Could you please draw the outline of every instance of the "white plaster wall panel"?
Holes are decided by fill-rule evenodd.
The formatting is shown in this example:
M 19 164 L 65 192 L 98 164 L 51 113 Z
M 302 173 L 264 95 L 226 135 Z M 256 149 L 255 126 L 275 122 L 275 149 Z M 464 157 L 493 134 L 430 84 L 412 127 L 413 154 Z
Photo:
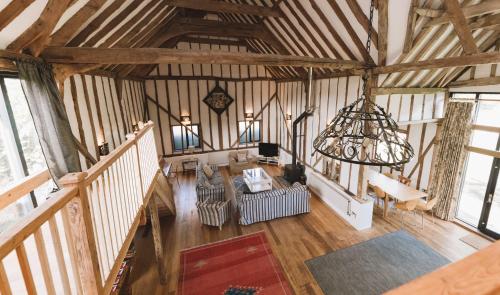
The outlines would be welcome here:
M 120 133 L 120 137 L 122 141 L 124 140 L 125 126 L 123 125 L 124 121 L 121 110 L 120 106 L 120 102 L 118 98 L 118 95 L 116 91 L 116 81 L 113 79 L 109 79 L 110 85 L 113 104 L 114 108 L 116 111 L 115 113 L 117 118 L 118 124 L 117 129 Z M 141 95 L 140 100 L 145 102 L 145 98 L 142 92 L 144 91 L 141 87 Z
M 103 88 L 103 92 L 105 96 L 104 98 L 104 102 L 106 105 L 107 114 L 110 122 L 110 126 L 111 130 L 110 131 L 113 137 L 114 141 L 117 145 L 120 141 L 120 137 L 117 126 L 117 119 L 115 116 L 115 111 L 113 103 L 113 98 L 111 94 L 111 90 L 109 86 L 109 78 L 105 77 L 102 78 Z
M 155 140 L 157 153 L 158 155 L 162 155 L 163 153 L 161 145 L 161 142 L 160 129 L 158 125 L 158 116 L 160 111 L 161 113 L 161 110 L 158 111 L 157 106 L 149 101 L 148 101 L 147 105 L 148 107 L 150 119 L 151 120 L 156 123 L 155 128 L 153 128 L 153 131 L 155 136 Z M 154 99 L 156 98 L 154 86 L 155 81 L 151 80 L 147 80 L 146 82 L 145 80 L 145 88 L 146 94 L 150 97 Z M 164 125 L 162 121 L 162 130 L 164 127 Z
M 350 168 L 350 164 L 346 162 L 341 162 L 341 167 L 340 172 L 339 183 L 342 187 L 347 188 L 349 188 L 349 184 Z
M 189 96 L 186 97 L 186 100 L 188 100 L 190 105 L 190 110 L 191 110 L 190 114 L 192 122 L 201 123 L 200 118 L 199 101 L 200 103 L 198 92 L 198 81 L 194 80 L 188 80 L 190 81 L 186 81 L 188 85 L 189 92 Z
M 99 121 L 97 113 L 98 111 L 96 105 L 96 97 L 94 97 L 94 90 L 92 82 L 92 76 L 86 75 L 85 76 L 85 83 L 87 88 L 87 92 L 89 96 L 89 99 L 91 111 L 93 115 L 93 123 L 96 130 L 97 144 L 100 144 L 99 145 L 104 141 L 104 137 L 103 130 L 100 129 Z
M 434 149 L 434 144 L 428 151 L 425 157 L 422 165 L 420 168 L 422 172 L 420 185 L 419 189 L 427 189 L 429 181 L 430 174 Z M 437 126 L 436 124 L 427 124 L 426 129 L 423 148 L 425 150 L 436 134 Z
M 207 85 L 208 87 L 208 82 L 206 81 L 199 81 L 199 86 L 200 108 L 200 119 L 202 123 L 202 135 L 206 142 L 213 144 L 210 141 L 212 135 L 210 117 L 210 111 L 207 105 L 203 102 L 203 98 L 207 95 L 209 91 Z M 207 144 L 203 143 L 203 146 L 204 150 L 210 150 L 210 149 Z
M 414 95 L 413 96 L 413 108 L 412 113 L 410 117 L 410 120 L 422 120 L 422 116 L 424 99 L 424 95 L 420 94 L 416 94 Z M 410 101 L 411 103 L 411 98 Z
M 424 125 L 418 124 L 414 125 L 411 125 L 409 134 L 407 139 L 411 146 L 413 147 L 415 156 L 411 159 L 409 163 L 405 164 L 405 171 L 409 172 L 410 171 L 414 168 L 418 161 L 418 157 L 420 150 L 420 142 L 422 127 Z M 412 179 L 412 183 L 416 183 L 416 175 L 414 174 L 411 179 Z
M 483 78 L 490 77 L 491 67 L 491 65 L 477 65 L 475 68 L 475 79 L 479 78 Z
M 80 75 L 77 75 L 72 78 L 74 78 L 75 84 L 77 91 L 78 108 L 80 115 L 82 124 L 82 128 L 87 150 L 88 150 L 91 155 L 95 158 L 97 158 L 96 151 L 95 146 L 96 148 L 96 143 L 93 138 L 92 129 L 93 131 L 92 125 L 88 111 L 86 101 L 83 90 L 83 84 Z M 79 140 L 81 137 L 78 137 Z
M 351 164 L 349 189 L 350 192 L 354 194 L 357 194 L 358 184 L 358 179 L 360 166 L 356 164 Z
M 115 149 L 116 147 L 113 141 L 112 136 L 110 124 L 111 123 L 107 112 L 106 105 L 106 104 L 103 98 L 105 94 L 104 91 L 102 77 L 96 77 L 96 84 L 99 101 L 99 110 L 101 114 L 104 131 L 105 137 L 107 142 L 108 142 L 110 149 Z
M 401 97 L 401 103 L 399 116 L 397 121 L 410 121 L 411 116 L 410 112 L 411 104 L 411 94 L 403 94 Z
M 436 102 L 435 98 L 436 94 L 426 94 L 424 99 L 425 105 L 424 103 L 423 119 L 432 119 L 433 117 L 433 112 L 436 105 Z
M 445 93 L 439 93 L 436 96 L 435 118 L 440 118 L 444 117 L 444 107 L 445 97 Z
M 177 81 L 167 81 L 167 90 L 168 92 L 167 97 L 170 107 L 170 112 L 178 118 L 181 119 L 179 118 L 180 110 L 181 106 L 179 105 L 180 101 L 179 96 L 179 90 L 177 86 Z

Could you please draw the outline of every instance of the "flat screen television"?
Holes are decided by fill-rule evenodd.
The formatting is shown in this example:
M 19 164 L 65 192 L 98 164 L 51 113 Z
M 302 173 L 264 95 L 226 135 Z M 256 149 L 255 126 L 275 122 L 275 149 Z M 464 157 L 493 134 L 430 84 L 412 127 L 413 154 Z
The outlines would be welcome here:
M 279 155 L 279 146 L 278 144 L 270 143 L 259 143 L 259 155 L 266 157 L 274 157 Z

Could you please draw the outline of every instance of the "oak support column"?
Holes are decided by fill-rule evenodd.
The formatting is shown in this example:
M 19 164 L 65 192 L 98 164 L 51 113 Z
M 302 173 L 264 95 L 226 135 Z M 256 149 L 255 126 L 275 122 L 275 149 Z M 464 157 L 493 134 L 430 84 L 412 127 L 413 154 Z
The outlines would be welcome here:
M 84 183 L 87 176 L 87 172 L 69 173 L 59 180 L 60 183 L 63 187 L 68 188 L 78 187 L 78 196 L 68 203 L 65 209 L 65 213 L 69 224 L 72 236 L 74 240 L 75 253 L 79 275 L 79 279 L 81 282 L 83 294 L 99 294 L 102 289 L 102 282 L 98 257 L 97 246 L 95 239 L 92 223 L 90 208 L 87 191 Z
M 149 214 L 150 212 L 152 230 L 153 240 L 156 258 L 158 266 L 159 280 L 162 285 L 165 285 L 167 282 L 167 278 L 165 266 L 163 246 L 162 243 L 160 223 L 158 214 L 158 210 L 156 200 L 156 192 L 153 192 L 152 198 L 148 204 Z

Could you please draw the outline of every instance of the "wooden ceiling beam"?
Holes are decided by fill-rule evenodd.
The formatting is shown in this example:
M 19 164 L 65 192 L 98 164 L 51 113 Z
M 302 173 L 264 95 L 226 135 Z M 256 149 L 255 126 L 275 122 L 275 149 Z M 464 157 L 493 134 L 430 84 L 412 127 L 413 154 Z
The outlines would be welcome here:
M 97 29 L 99 30 L 85 42 L 83 43 L 82 47 L 90 47 L 94 46 L 107 35 L 111 31 L 120 25 L 121 22 L 136 10 L 138 6 L 142 3 L 142 0 L 134 0 L 122 10 L 101 28 Z
M 355 55 L 353 54 L 351 50 L 344 41 L 342 37 L 341 37 L 333 26 L 323 10 L 319 7 L 315 1 L 311 1 L 310 3 L 314 11 L 318 14 L 320 18 L 327 28 L 329 32 L 347 55 L 350 59 L 355 60 L 357 59 Z
M 478 4 L 469 6 L 467 6 L 462 8 L 462 12 L 465 18 L 470 18 L 488 13 L 492 13 L 500 11 L 500 1 L 496 0 L 486 0 Z M 446 24 L 450 22 L 450 18 L 447 12 L 445 14 L 427 23 L 424 27 L 431 27 L 437 25 Z
M 173 38 L 190 34 L 193 35 L 200 35 L 226 37 L 253 38 L 268 41 L 272 41 L 264 26 L 260 24 L 250 24 L 226 22 L 191 18 L 176 18 L 172 24 L 159 33 L 157 37 L 152 39 L 152 43 L 148 47 L 160 47 L 160 45 Z
M 347 3 L 351 11 L 357 19 L 358 23 L 362 26 L 367 34 L 371 26 L 372 33 L 371 31 L 373 44 L 378 50 L 378 34 L 377 32 L 370 23 L 368 18 L 364 13 L 361 7 L 357 1 L 358 0 L 346 0 Z
M 211 12 L 220 13 L 229 13 L 260 16 L 267 17 L 283 17 L 282 13 L 278 9 L 270 8 L 262 6 L 245 4 L 238 4 L 229 2 L 210 0 L 168 0 L 168 5 L 184 8 L 207 11 Z
M 115 1 L 107 7 L 83 29 L 66 44 L 70 47 L 79 46 L 96 30 L 116 11 L 121 8 L 125 1 Z
M 454 27 L 455 31 L 457 34 L 464 50 L 467 54 L 471 54 L 478 53 L 478 48 L 475 42 L 470 29 L 468 28 L 467 21 L 457 0 L 444 0 L 448 16 Z
M 90 0 L 79 10 L 66 22 L 50 37 L 49 46 L 63 46 L 72 38 L 85 22 L 97 12 L 106 1 L 104 0 Z
M 387 61 L 388 39 L 388 0 L 378 0 L 378 32 L 379 36 L 378 59 L 378 66 L 382 66 L 386 65 Z
M 197 43 L 200 44 L 222 45 L 233 46 L 246 46 L 247 44 L 243 41 L 239 39 L 240 38 L 234 40 L 232 39 L 226 39 L 202 37 L 192 37 L 188 35 L 180 38 L 179 42 Z
M 357 61 L 338 60 L 326 58 L 318 58 L 284 55 L 241 53 L 210 51 L 200 51 L 196 50 L 190 51 L 173 49 L 157 48 L 108 48 L 58 47 L 48 47 L 43 53 L 42 57 L 50 63 L 85 64 L 185 64 L 237 64 L 258 65 L 281 66 L 295 66 L 304 67 L 327 68 L 340 70 L 345 69 L 359 69 L 363 67 L 361 63 Z
M 480 18 L 479 18 L 473 22 L 468 25 L 471 30 L 474 30 L 482 28 L 495 28 L 499 26 L 500 24 L 500 14 L 496 14 L 494 15 L 485 16 Z
M 389 65 L 390 66 L 377 67 L 373 70 L 375 74 L 386 74 L 396 72 L 416 71 L 430 69 L 469 66 L 484 64 L 500 63 L 500 52 L 490 52 L 488 53 L 482 53 L 471 55 L 466 55 L 436 59 Z
M 347 18 L 338 4 L 336 0 L 329 0 L 327 1 L 330 5 L 330 6 L 334 11 L 337 16 L 340 20 L 347 31 L 352 40 L 362 55 L 365 62 L 374 63 L 370 55 L 366 50 L 365 46 L 351 25 L 349 19 Z M 381 37 L 379 32 L 378 40 L 380 48 Z
M 496 85 L 500 84 L 500 77 L 486 77 L 484 78 L 480 78 L 468 80 L 463 80 L 451 82 L 447 85 L 450 87 L 462 87 L 479 86 L 483 86 Z
M 33 56 L 38 56 L 39 54 L 47 44 L 51 33 L 62 15 L 70 3 L 70 0 L 49 0 L 46 5 L 40 16 L 31 26 L 15 39 L 12 43 L 7 46 L 7 49 L 15 51 L 28 50 Z
M 35 1 L 33 0 L 13 0 L 6 6 L 0 11 L 0 32 L 17 17 L 23 11 L 31 4 Z

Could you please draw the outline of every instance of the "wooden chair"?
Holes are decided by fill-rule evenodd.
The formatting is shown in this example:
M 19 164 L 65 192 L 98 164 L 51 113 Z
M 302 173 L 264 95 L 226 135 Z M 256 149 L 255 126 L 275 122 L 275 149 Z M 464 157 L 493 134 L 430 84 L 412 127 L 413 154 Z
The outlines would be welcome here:
M 392 198 L 388 195 L 379 187 L 368 183 L 368 194 L 376 199 L 376 203 L 377 207 L 381 207 L 379 206 L 379 202 L 381 199 L 384 203 L 384 214 L 387 209 L 388 205 L 388 203 L 394 198 Z
M 410 186 L 411 182 L 411 179 L 406 177 L 402 175 L 399 175 L 398 177 L 398 181 L 403 184 L 409 186 Z
M 401 224 L 403 227 L 404 223 L 404 215 L 408 212 L 414 212 L 415 214 L 415 211 L 417 204 L 420 201 L 417 199 L 415 200 L 413 200 L 405 202 L 399 202 L 395 204 L 396 209 L 401 210 Z
M 416 209 L 420 211 L 422 215 L 422 230 L 424 227 L 424 212 L 427 211 L 431 211 L 432 221 L 434 225 L 435 221 L 434 223 L 433 209 L 436 204 L 438 200 L 438 198 L 436 197 L 428 201 L 425 201 L 421 199 L 417 201 Z
M 393 179 L 396 179 L 396 176 L 389 172 L 384 172 L 383 175 Z

